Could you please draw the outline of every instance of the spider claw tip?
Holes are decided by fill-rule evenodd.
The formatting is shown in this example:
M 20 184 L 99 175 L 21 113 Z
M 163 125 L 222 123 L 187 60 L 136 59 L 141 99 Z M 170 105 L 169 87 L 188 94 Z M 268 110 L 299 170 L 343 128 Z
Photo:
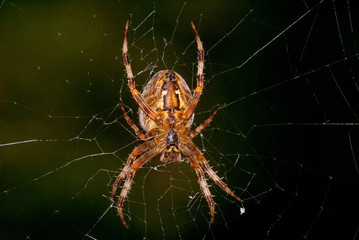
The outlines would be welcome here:
M 197 31 L 195 26 L 192 20 L 190 21 L 192 22 L 190 22 L 193 29 L 196 35 L 197 35 Z
M 129 24 L 129 20 L 126 21 L 125 32 L 125 37 L 127 37 L 127 35 Z

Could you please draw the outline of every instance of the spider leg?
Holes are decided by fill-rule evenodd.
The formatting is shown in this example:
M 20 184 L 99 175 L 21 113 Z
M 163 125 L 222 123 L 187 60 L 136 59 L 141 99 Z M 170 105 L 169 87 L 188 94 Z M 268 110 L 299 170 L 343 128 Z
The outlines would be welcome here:
M 206 182 L 204 176 L 202 179 L 201 171 L 203 174 L 202 168 L 206 172 L 213 181 L 224 191 L 230 195 L 238 201 L 242 203 L 244 201 L 234 194 L 222 180 L 218 176 L 211 168 L 201 152 L 190 139 L 185 143 L 180 145 L 180 148 L 184 155 L 189 159 L 191 164 L 195 169 L 201 185 L 202 191 L 203 191 L 211 211 L 211 223 L 213 222 L 214 216 L 214 203 L 210 193 Z M 201 170 L 197 170 L 200 166 Z
M 125 199 L 131 187 L 132 182 L 136 171 L 139 168 L 145 163 L 151 159 L 156 155 L 160 153 L 160 151 L 156 148 L 152 148 L 139 157 L 137 160 L 135 160 L 129 168 L 127 172 L 127 177 L 124 184 L 118 200 L 116 204 L 117 210 L 120 217 L 124 226 L 128 229 L 128 226 L 124 218 L 122 210 L 122 206 Z
M 206 127 L 209 125 L 213 118 L 216 114 L 218 111 L 218 109 L 216 109 L 211 115 L 211 116 L 195 129 L 192 132 L 191 130 L 190 136 L 191 140 L 193 138 L 199 133 Z
M 203 72 L 204 66 L 204 53 L 203 45 L 193 22 L 191 20 L 191 25 L 196 36 L 197 47 L 198 51 L 198 56 L 197 77 L 197 86 L 194 92 L 193 97 L 189 100 L 182 116 L 182 118 L 187 120 L 192 114 L 194 111 L 196 107 L 202 93 L 204 78 Z
M 122 54 L 124 63 L 126 70 L 128 80 L 128 84 L 131 92 L 134 98 L 142 110 L 153 120 L 158 123 L 162 123 L 162 120 L 161 120 L 156 112 L 152 110 L 150 106 L 148 105 L 139 92 L 136 88 L 131 66 L 128 53 L 127 36 L 128 28 L 129 24 L 129 20 L 127 20 L 125 30 L 123 46 L 123 50 Z
M 230 195 L 238 201 L 242 203 L 243 201 L 242 199 L 237 196 L 228 188 L 227 184 L 223 182 L 221 178 L 218 177 L 218 176 L 212 169 L 209 165 L 207 160 L 203 157 L 203 154 L 200 154 L 202 155 L 198 157 L 202 167 L 206 172 L 221 189 Z
M 125 109 L 123 104 L 121 103 L 120 105 L 121 109 L 123 112 L 125 118 L 128 124 L 135 132 L 138 137 L 143 140 L 146 140 L 147 136 L 141 132 L 141 131 L 136 125 L 133 121 L 128 115 Z
M 191 149 L 193 149 L 194 154 L 199 162 L 201 166 L 206 172 L 209 176 L 211 178 L 212 178 L 215 183 L 224 191 L 230 195 L 238 201 L 242 203 L 244 201 L 237 196 L 228 188 L 227 184 L 223 182 L 221 178 L 215 173 L 209 165 L 207 160 L 204 157 L 202 153 L 195 145 L 192 141 L 187 145 L 189 145 Z
M 187 155 L 187 159 L 188 158 L 190 163 L 195 170 L 198 178 L 199 183 L 203 192 L 210 209 L 211 218 L 210 222 L 212 223 L 214 221 L 215 207 L 215 203 L 213 199 L 206 180 L 205 177 L 205 175 L 197 160 L 192 157 L 189 155 Z
M 111 196 L 111 200 L 113 201 L 115 195 L 118 187 L 128 173 L 132 164 L 133 164 L 134 160 L 144 152 L 151 148 L 153 148 L 155 145 L 153 139 L 152 141 L 148 141 L 143 143 L 135 148 L 132 152 L 128 158 L 126 165 L 124 167 L 121 172 L 118 176 L 113 185 Z

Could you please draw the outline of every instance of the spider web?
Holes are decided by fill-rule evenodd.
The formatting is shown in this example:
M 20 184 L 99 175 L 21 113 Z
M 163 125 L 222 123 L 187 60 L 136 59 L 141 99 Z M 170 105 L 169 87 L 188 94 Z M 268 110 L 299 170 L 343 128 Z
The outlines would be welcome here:
M 351 0 L 250 1 L 141 2 L 113 1 L 4 1 L 0 3 L 0 205 L 0 239 L 357 239 L 359 230 L 358 209 L 359 175 L 359 154 L 358 11 Z M 210 224 L 209 209 L 201 191 L 194 171 L 183 157 L 181 163 L 161 163 L 158 156 L 137 171 L 131 191 L 126 199 L 123 210 L 130 229 L 124 228 L 110 199 L 112 185 L 134 147 L 141 143 L 127 124 L 119 107 L 120 102 L 124 103 L 134 121 L 138 124 L 137 106 L 128 88 L 121 57 L 124 27 L 127 18 L 131 21 L 129 32 L 129 52 L 138 90 L 159 70 L 173 69 L 181 75 L 193 90 L 196 85 L 195 77 L 197 52 L 194 35 L 189 23 L 192 19 L 197 27 L 206 51 L 204 91 L 195 113 L 194 127 L 199 125 L 218 107 L 218 112 L 213 121 L 194 141 L 217 173 L 245 203 L 238 203 L 207 178 L 216 204 L 215 222 Z

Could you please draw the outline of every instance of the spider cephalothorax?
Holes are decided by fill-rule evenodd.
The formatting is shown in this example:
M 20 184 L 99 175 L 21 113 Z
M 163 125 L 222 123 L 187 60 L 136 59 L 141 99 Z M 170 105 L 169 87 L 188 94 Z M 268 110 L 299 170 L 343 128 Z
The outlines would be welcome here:
M 193 94 L 185 81 L 179 74 L 172 70 L 163 70 L 154 75 L 144 88 L 142 95 L 135 87 L 135 83 L 128 55 L 127 36 L 129 21 L 126 22 L 124 41 L 122 53 L 128 79 L 128 84 L 132 94 L 139 106 L 139 116 L 140 124 L 147 134 L 143 134 L 126 113 L 124 106 L 120 105 L 126 120 L 139 138 L 145 141 L 134 149 L 130 155 L 126 164 L 117 178 L 113 185 L 111 199 L 113 199 L 120 184 L 125 179 L 120 195 L 116 204 L 117 209 L 124 226 L 128 227 L 124 219 L 122 208 L 123 203 L 131 186 L 136 170 L 155 156 L 162 153 L 160 160 L 164 162 L 174 161 L 178 163 L 181 159 L 181 153 L 185 155 L 189 162 L 195 170 L 199 180 L 200 185 L 210 209 L 211 219 L 212 223 L 214 219 L 215 205 L 205 178 L 204 171 L 223 190 L 242 203 L 242 200 L 233 193 L 211 168 L 201 152 L 191 140 L 194 137 L 210 123 L 217 112 L 216 109 L 210 117 L 195 129 L 191 131 L 190 127 L 193 121 L 194 111 L 201 95 L 203 87 L 204 50 L 199 36 L 192 21 L 191 24 L 195 33 L 198 51 L 197 86 Z

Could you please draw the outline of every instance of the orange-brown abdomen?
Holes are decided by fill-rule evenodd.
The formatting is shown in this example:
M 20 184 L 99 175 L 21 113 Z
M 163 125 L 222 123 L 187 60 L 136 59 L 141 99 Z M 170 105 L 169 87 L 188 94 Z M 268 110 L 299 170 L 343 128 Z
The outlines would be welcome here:
M 154 75 L 145 86 L 141 95 L 152 109 L 157 112 L 162 120 L 166 120 L 170 114 L 175 114 L 185 107 L 187 103 L 192 97 L 191 92 L 186 82 L 179 74 L 172 70 L 163 70 Z M 148 132 L 157 126 L 155 122 L 143 112 L 141 108 L 139 108 L 139 117 L 140 123 L 143 129 Z M 193 117 L 188 121 L 187 126 L 188 128 L 192 123 Z

